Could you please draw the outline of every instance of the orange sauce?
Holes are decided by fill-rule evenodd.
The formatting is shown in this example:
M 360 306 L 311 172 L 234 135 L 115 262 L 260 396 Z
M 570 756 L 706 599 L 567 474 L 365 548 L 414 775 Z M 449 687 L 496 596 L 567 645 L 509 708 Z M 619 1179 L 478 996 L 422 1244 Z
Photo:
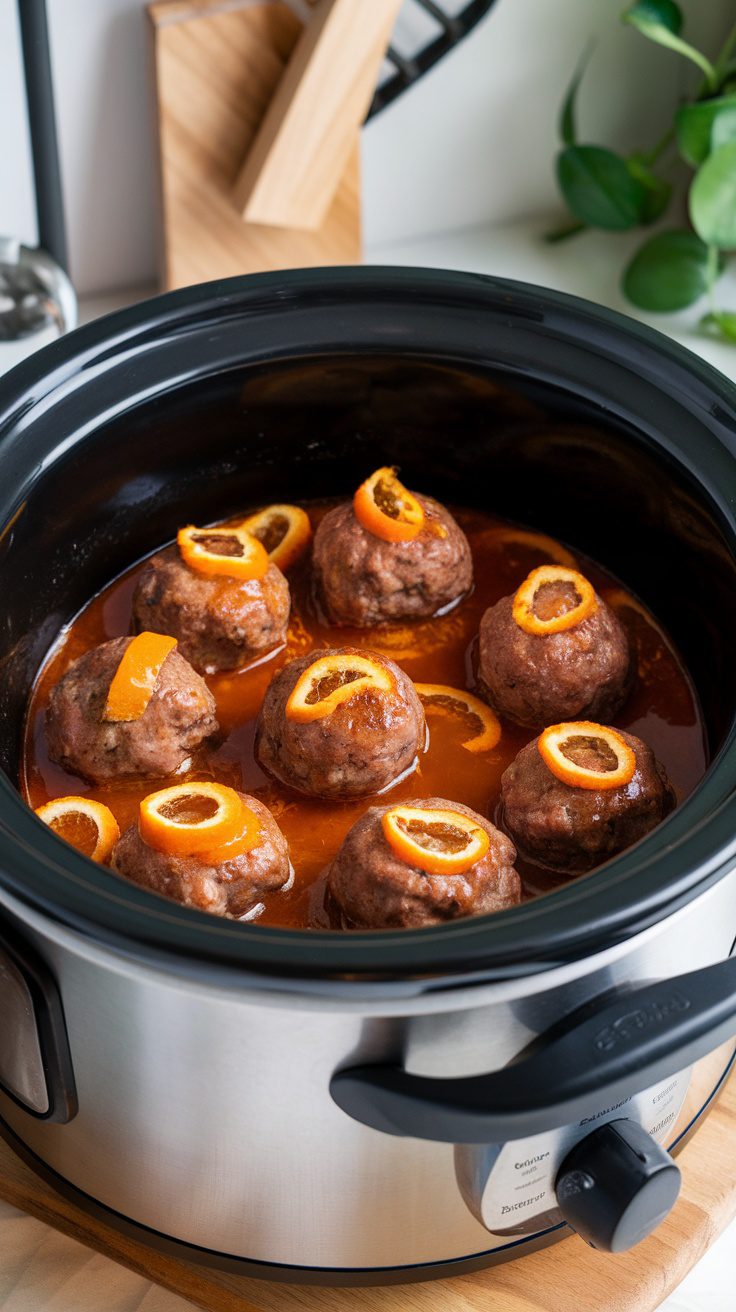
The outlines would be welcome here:
M 269 679 L 287 660 L 316 648 L 347 645 L 377 649 L 396 661 L 414 681 L 473 688 L 475 638 L 484 609 L 515 590 L 533 567 L 551 562 L 542 540 L 525 531 L 514 541 L 507 523 L 473 510 L 454 511 L 473 551 L 475 583 L 472 593 L 447 614 L 430 620 L 362 629 L 330 627 L 320 615 L 312 593 L 308 554 L 288 570 L 292 599 L 292 613 L 285 647 L 243 670 L 206 677 L 216 700 L 221 737 L 197 755 L 187 778 L 215 779 L 255 795 L 271 809 L 289 842 L 296 877 L 289 891 L 268 896 L 258 923 L 301 928 L 329 924 L 320 877 L 350 827 L 371 803 L 371 799 L 337 803 L 307 798 L 266 778 L 253 756 L 255 720 Z M 698 702 L 685 667 L 653 615 L 599 566 L 573 551 L 577 566 L 618 613 L 638 654 L 638 680 L 615 725 L 643 738 L 666 767 L 680 802 L 694 789 L 707 768 L 705 737 Z M 139 801 L 162 783 L 132 779 L 93 786 L 68 773 L 49 759 L 44 720 L 50 690 L 77 656 L 101 642 L 130 632 L 131 597 L 144 561 L 123 574 L 96 596 L 64 631 L 39 674 L 29 703 L 20 783 L 23 796 L 33 808 L 61 795 L 82 794 L 103 801 L 113 812 L 122 830 L 137 821 Z M 534 734 L 504 723 L 501 741 L 492 751 L 475 755 L 461 746 L 478 723 L 429 708 L 429 744 L 415 772 L 381 797 L 397 801 L 431 795 L 462 802 L 493 819 L 497 812 L 502 772 Z M 518 861 L 526 898 L 564 884 L 566 878 L 536 865 Z M 334 501 L 306 505 L 314 528 Z

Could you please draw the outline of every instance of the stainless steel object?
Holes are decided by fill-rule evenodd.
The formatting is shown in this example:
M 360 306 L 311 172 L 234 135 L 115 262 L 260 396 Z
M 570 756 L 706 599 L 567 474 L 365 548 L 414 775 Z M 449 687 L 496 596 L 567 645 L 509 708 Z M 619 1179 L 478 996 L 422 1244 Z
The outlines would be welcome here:
M 42 250 L 29 248 L 21 244 L 16 238 L 0 238 L 0 375 L 40 348 L 52 342 L 77 325 L 77 305 L 74 290 L 67 276 L 58 264 Z
M 261 1263 L 316 1268 L 408 1267 L 471 1257 L 507 1246 L 522 1220 L 528 1237 L 556 1225 L 553 1174 L 570 1145 L 589 1131 L 580 1125 L 504 1147 L 488 1176 L 487 1149 L 458 1149 L 457 1156 L 477 1158 L 474 1179 L 461 1165 L 457 1184 L 454 1147 L 379 1134 L 344 1115 L 328 1095 L 332 1073 L 349 1062 L 383 1060 L 403 1050 L 406 1069 L 425 1074 L 469 1074 L 504 1065 L 536 1034 L 583 1003 L 628 982 L 668 976 L 687 958 L 689 966 L 705 965 L 728 955 L 736 919 L 736 872 L 689 907 L 617 950 L 510 983 L 397 1000 L 366 995 L 334 1000 L 305 988 L 296 998 L 277 989 L 251 993 L 245 983 L 203 982 L 126 959 L 49 924 L 0 893 L 0 903 L 10 914 L 21 914 L 32 943 L 54 970 L 62 993 L 80 1109 L 67 1126 L 29 1120 L 19 1108 L 1 1097 L 2 1117 L 41 1161 L 90 1197 L 153 1230 L 197 1246 Z M 616 1111 L 641 1120 L 669 1145 L 673 1113 L 688 1081 L 685 1073 L 669 1096 L 670 1079 Z M 517 1188 L 515 1162 L 546 1154 L 529 1203 Z M 655 1100 L 663 1093 L 667 1111 L 659 1118 Z M 608 1115 L 604 1107 L 591 1109 L 590 1118 Z
M 31 145 L 39 249 L 28 248 L 13 237 L 0 237 L 0 375 L 34 352 L 77 325 L 77 304 L 74 290 L 66 272 L 68 264 L 64 211 L 45 0 L 18 0 L 18 17 L 21 39 L 28 120 Z

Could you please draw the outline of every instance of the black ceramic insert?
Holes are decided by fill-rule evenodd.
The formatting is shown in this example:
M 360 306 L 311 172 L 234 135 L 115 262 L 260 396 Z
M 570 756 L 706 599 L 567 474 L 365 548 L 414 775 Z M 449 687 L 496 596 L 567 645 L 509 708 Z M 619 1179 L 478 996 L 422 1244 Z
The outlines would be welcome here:
M 201 286 L 154 300 L 73 333 L 0 381 L 0 764 L 0 884 L 55 917 L 140 952 L 176 955 L 192 969 L 209 965 L 315 981 L 383 979 L 387 988 L 427 989 L 449 974 L 526 972 L 623 936 L 661 916 L 723 870 L 736 845 L 736 751 L 733 746 L 736 564 L 736 391 L 727 381 L 689 353 L 634 322 L 571 298 L 513 283 L 453 273 L 362 268 L 270 274 Z M 265 502 L 347 492 L 371 467 L 397 462 L 407 483 L 461 504 L 481 506 L 571 542 L 617 574 L 667 625 L 689 665 L 701 697 L 715 762 L 702 786 L 658 831 L 600 872 L 548 897 L 496 916 L 457 922 L 437 929 L 341 935 L 243 926 L 187 910 L 126 883 L 66 848 L 27 811 L 15 792 L 23 713 L 34 673 L 58 631 L 93 593 L 134 560 L 174 535 L 182 520 L 202 521 Z

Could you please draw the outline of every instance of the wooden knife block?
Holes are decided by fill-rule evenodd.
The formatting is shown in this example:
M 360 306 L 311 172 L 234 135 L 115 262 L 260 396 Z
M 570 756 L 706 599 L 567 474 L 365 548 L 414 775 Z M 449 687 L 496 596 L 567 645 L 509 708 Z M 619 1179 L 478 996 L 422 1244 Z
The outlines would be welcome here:
M 218 278 L 264 270 L 360 262 L 361 256 L 358 135 L 329 210 L 321 226 L 313 230 L 268 226 L 244 221 L 231 193 L 242 165 L 302 29 L 290 8 L 276 0 L 160 0 L 148 7 L 154 47 L 162 203 L 161 286 L 170 289 Z

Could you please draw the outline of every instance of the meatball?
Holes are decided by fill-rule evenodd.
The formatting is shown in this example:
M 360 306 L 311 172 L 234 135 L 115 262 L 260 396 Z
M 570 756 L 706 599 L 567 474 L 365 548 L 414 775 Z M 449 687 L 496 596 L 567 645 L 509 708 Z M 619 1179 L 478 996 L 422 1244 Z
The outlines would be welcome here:
M 283 888 L 293 876 L 287 841 L 269 810 L 254 797 L 240 793 L 241 800 L 255 813 L 262 827 L 259 844 L 247 852 L 216 865 L 207 864 L 196 856 L 178 856 L 160 851 L 146 844 L 141 837 L 136 824 L 125 831 L 114 848 L 110 866 L 121 875 L 135 883 L 190 907 L 228 918 L 241 919 L 251 913 L 263 895 Z
M 467 539 L 449 512 L 432 498 L 416 496 L 425 511 L 425 527 L 411 541 L 389 542 L 373 534 L 358 521 L 350 502 L 329 511 L 318 527 L 314 540 L 313 561 L 319 596 L 328 618 L 335 624 L 363 627 L 384 621 L 430 617 L 460 598 L 470 589 L 472 582 L 472 557 Z
M 480 623 L 478 691 L 501 715 L 520 725 L 538 729 L 560 721 L 583 719 L 604 722 L 612 720 L 626 700 L 633 680 L 634 664 L 625 631 L 614 612 L 596 595 L 596 610 L 571 628 L 545 634 L 531 633 L 520 627 L 513 615 L 514 596 L 505 597 L 485 612 Z M 545 585 L 538 595 L 546 608 L 545 619 L 574 605 L 574 589 L 567 583 Z
M 177 773 L 189 768 L 192 752 L 218 729 L 215 701 L 205 683 L 176 649 L 170 651 L 162 665 L 152 695 L 141 717 L 128 721 L 105 721 L 103 715 L 111 682 L 131 638 L 121 637 L 104 643 L 77 658 L 52 691 L 46 717 L 48 747 L 51 757 L 69 771 L 95 782 L 131 775 L 158 777 Z
M 449 808 L 470 818 L 489 835 L 490 845 L 485 855 L 462 874 L 430 874 L 407 863 L 394 852 L 383 832 L 382 817 L 391 807 L 371 807 L 350 830 L 328 870 L 327 888 L 349 923 L 360 928 L 424 927 L 475 914 L 491 913 L 518 904 L 521 896 L 520 878 L 514 868 L 515 848 L 510 839 L 487 820 L 463 804 L 436 798 L 422 798 L 405 804 L 418 809 Z
M 275 675 L 266 693 L 257 723 L 255 752 L 260 763 L 270 775 L 304 793 L 325 798 L 361 797 L 384 790 L 413 767 L 427 739 L 424 711 L 411 679 L 393 662 L 379 653 L 342 648 L 318 651 L 291 661 Z M 287 702 L 304 672 L 324 657 L 338 657 L 349 675 L 351 657 L 369 661 L 387 676 L 388 688 L 363 686 L 327 714 L 304 723 L 286 715 Z
M 620 787 L 598 790 L 573 786 L 558 779 L 541 757 L 537 739 L 525 746 L 502 775 L 501 790 L 503 823 L 523 855 L 552 869 L 574 873 L 586 872 L 635 843 L 663 820 L 675 804 L 675 798 L 665 770 L 645 743 L 633 735 L 617 730 L 617 734 L 634 752 L 636 759 L 635 773 L 629 783 Z
M 176 637 L 182 654 L 198 669 L 210 673 L 242 666 L 259 654 L 284 642 L 290 609 L 289 585 L 278 567 L 271 563 L 263 578 L 250 580 L 200 574 L 182 561 L 177 548 L 173 546 L 154 556 L 139 578 L 133 598 L 134 623 L 139 631 L 150 629 Z

